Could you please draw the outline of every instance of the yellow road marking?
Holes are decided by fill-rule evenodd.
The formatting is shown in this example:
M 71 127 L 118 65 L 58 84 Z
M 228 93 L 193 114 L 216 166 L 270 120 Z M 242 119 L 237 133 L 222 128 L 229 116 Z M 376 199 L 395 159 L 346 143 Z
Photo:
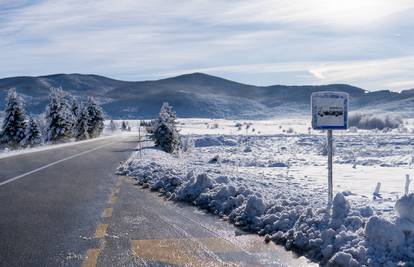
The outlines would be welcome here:
M 111 196 L 109 202 L 107 203 L 111 204 L 115 204 L 116 200 L 117 202 L 117 197 L 115 196 Z
M 86 254 L 86 256 L 81 266 L 84 267 L 94 267 L 96 266 L 98 257 L 100 253 L 100 249 L 89 249 Z
M 191 266 L 226 266 L 225 264 L 213 260 L 209 257 L 206 257 L 205 251 L 225 253 L 226 252 L 239 252 L 241 249 L 220 238 L 190 238 L 188 239 L 177 239 L 155 240 L 132 240 L 131 242 L 132 250 L 135 256 L 148 259 L 153 261 L 162 262 L 167 264 Z
M 102 216 L 102 217 L 107 218 L 112 216 L 113 208 L 106 208 L 103 213 Z
M 197 238 L 168 239 L 158 240 L 131 240 L 131 245 L 134 256 L 168 264 L 183 266 L 222 266 L 226 264 L 206 259 L 202 252 L 208 251 L 214 253 L 229 253 L 246 252 L 253 253 L 276 252 L 280 252 L 284 248 L 280 248 L 273 244 L 265 244 L 263 238 L 255 235 L 245 235 L 245 236 L 232 237 L 232 241 L 228 241 L 222 238 L 217 237 Z
M 120 179 L 124 182 L 129 182 L 133 180 L 129 177 L 127 176 L 121 176 Z
M 95 236 L 95 238 L 99 239 L 104 237 L 106 234 L 108 226 L 108 224 L 99 224 L 96 229 Z

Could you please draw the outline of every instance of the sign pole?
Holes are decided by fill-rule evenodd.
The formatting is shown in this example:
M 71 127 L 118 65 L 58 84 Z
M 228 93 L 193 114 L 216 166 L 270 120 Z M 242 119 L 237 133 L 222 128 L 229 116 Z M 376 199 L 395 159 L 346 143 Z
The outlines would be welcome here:
M 312 128 L 319 130 L 327 130 L 327 141 L 328 171 L 328 208 L 332 208 L 333 196 L 333 130 L 346 130 L 348 127 L 348 108 L 349 94 L 342 92 L 335 92 L 323 91 L 321 92 L 314 92 L 311 96 L 312 120 Z
M 333 134 L 332 130 L 327 130 L 327 144 L 328 164 L 328 205 L 330 208 L 332 204 L 333 194 Z

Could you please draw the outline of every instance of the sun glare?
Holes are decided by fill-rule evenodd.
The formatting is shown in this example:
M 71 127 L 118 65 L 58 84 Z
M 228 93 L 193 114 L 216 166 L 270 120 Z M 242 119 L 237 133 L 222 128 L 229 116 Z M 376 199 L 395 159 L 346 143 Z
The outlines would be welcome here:
M 340 26 L 354 26 L 356 25 L 367 26 L 372 23 L 380 23 L 385 22 L 394 14 L 405 9 L 409 5 L 413 5 L 412 1 L 400 0 L 393 1 L 383 0 L 338 0 L 340 1 L 332 0 L 316 0 L 312 1 L 300 1 L 302 5 L 302 14 L 298 14 L 298 16 L 306 16 L 306 13 L 313 12 L 313 17 L 318 17 L 318 19 L 328 23 L 333 23 Z

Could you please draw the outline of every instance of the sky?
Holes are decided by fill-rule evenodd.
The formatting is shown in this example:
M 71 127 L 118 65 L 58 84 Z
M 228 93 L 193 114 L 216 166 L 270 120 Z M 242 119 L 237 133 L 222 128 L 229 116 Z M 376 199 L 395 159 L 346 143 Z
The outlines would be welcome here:
M 153 80 L 193 72 L 202 72 L 245 83 L 259 85 L 285 84 L 289 85 L 347 83 L 369 90 L 380 90 L 387 89 L 397 91 L 414 88 L 414 0 L 408 0 L 200 0 L 186 1 L 180 0 L 150 1 L 128 0 L 0 0 L 0 78 L 15 76 L 36 76 L 57 73 L 91 73 L 123 80 Z

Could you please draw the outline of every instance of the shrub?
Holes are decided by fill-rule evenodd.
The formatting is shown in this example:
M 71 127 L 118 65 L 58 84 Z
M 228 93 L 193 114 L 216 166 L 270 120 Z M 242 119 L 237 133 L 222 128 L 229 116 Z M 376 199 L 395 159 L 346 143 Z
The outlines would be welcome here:
M 185 152 L 191 152 L 194 148 L 195 144 L 193 138 L 191 136 L 187 135 L 186 137 L 182 138 L 182 150 Z
M 402 117 L 392 114 L 378 115 L 370 114 L 366 114 L 356 113 L 350 115 L 349 120 L 349 127 L 355 127 L 359 129 L 377 129 L 382 130 L 386 128 L 392 129 L 399 128 L 403 123 Z

